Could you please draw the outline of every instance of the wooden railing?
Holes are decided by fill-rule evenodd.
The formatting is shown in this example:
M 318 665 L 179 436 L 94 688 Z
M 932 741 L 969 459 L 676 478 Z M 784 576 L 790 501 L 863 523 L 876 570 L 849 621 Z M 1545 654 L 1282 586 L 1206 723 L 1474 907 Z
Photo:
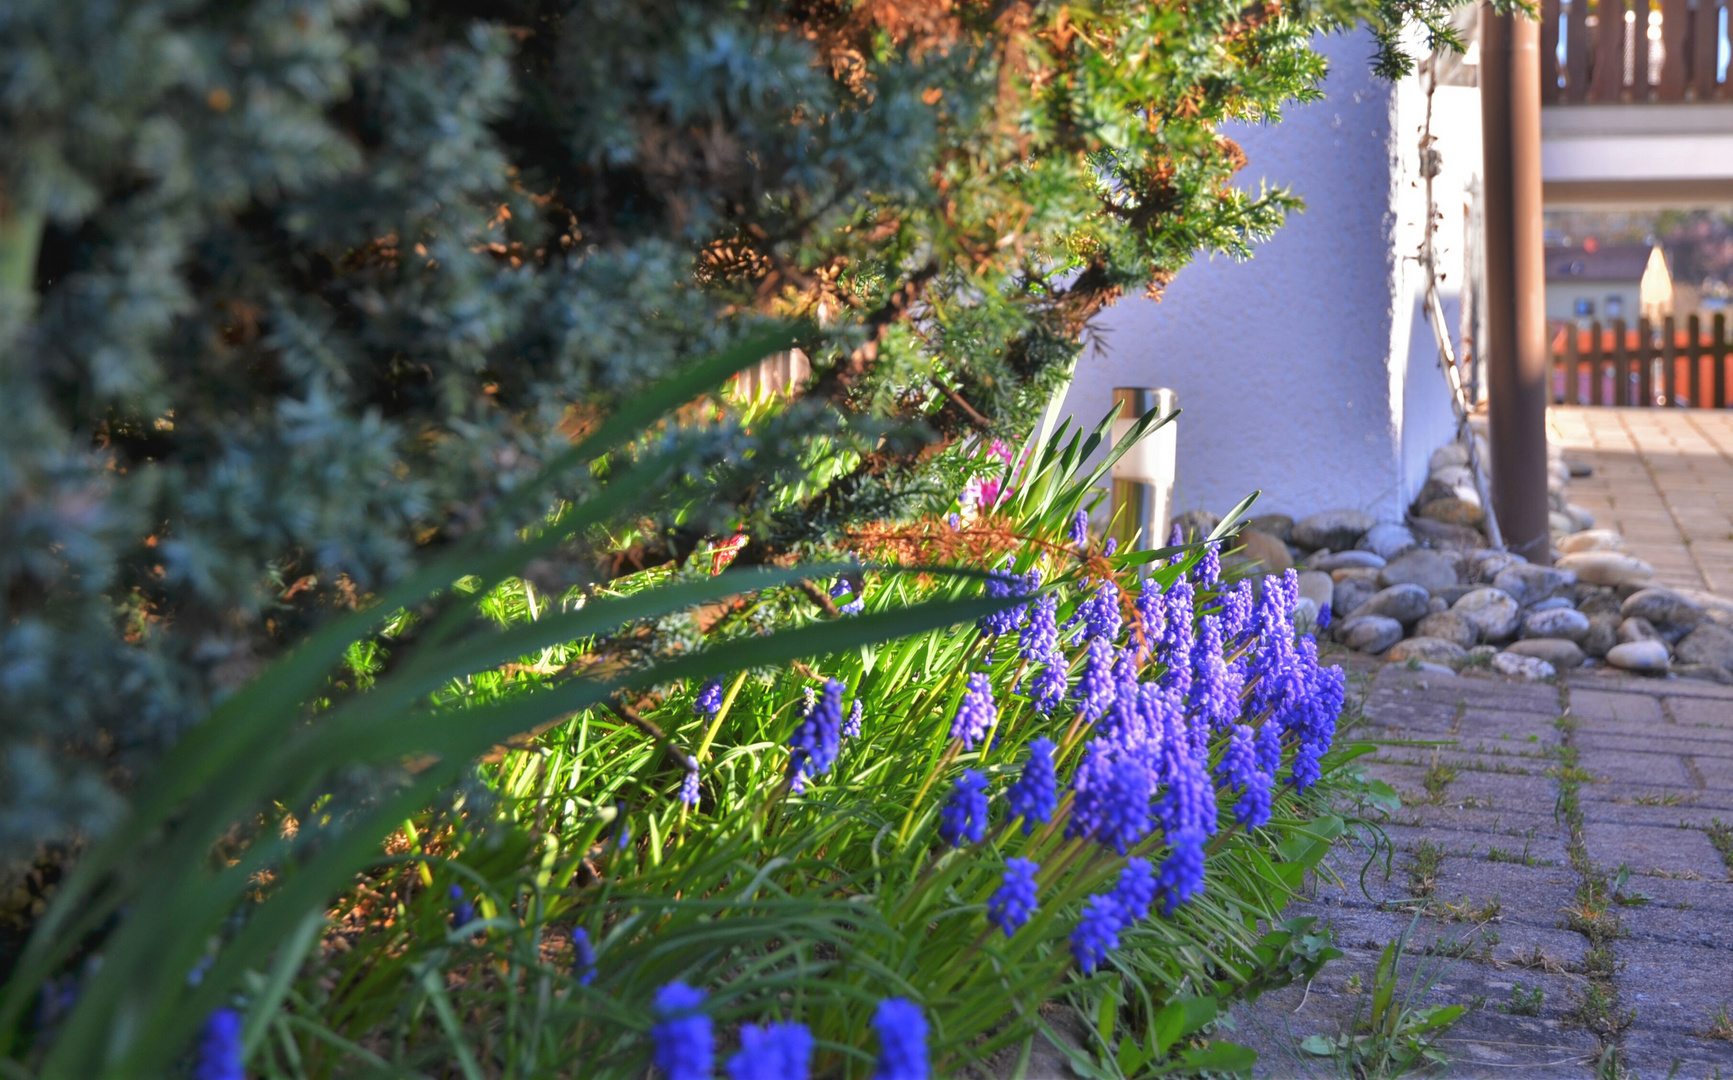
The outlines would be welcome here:
M 1719 78 L 1719 57 L 1728 33 L 1722 22 L 1729 0 L 1541 0 L 1541 86 L 1543 104 L 1580 103 L 1708 102 L 1733 97 L 1733 90 Z M 1562 65 L 1559 56 L 1561 22 L 1564 48 Z M 1651 40 L 1650 25 L 1657 27 L 1658 35 Z
M 1637 406 L 1680 405 L 1713 408 L 1728 407 L 1728 365 L 1733 343 L 1728 341 L 1725 314 L 1715 314 L 1705 334 L 1702 319 L 1692 314 L 1683 328 L 1676 328 L 1673 317 L 1666 318 L 1658 329 L 1644 318 L 1631 330 L 1623 320 L 1613 320 L 1607 327 L 1595 320 L 1585 330 L 1570 324 L 1556 325 L 1549 339 L 1552 376 L 1552 400 L 1557 404 Z

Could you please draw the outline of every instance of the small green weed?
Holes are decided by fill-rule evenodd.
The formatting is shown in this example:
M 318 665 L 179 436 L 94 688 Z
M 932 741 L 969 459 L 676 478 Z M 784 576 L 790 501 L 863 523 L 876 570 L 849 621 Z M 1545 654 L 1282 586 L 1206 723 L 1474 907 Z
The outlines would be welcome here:
M 1435 803 L 1441 802 L 1448 787 L 1458 775 L 1458 770 L 1450 764 L 1441 760 L 1440 752 L 1435 749 L 1430 764 L 1423 775 L 1422 783 L 1427 795 L 1427 801 Z
M 1534 1017 L 1540 1015 L 1544 1001 L 1544 991 L 1539 985 L 1528 990 L 1520 980 L 1514 986 L 1508 1001 L 1495 1007 L 1500 1011 L 1510 1015 Z
M 1702 1033 L 1702 1037 L 1706 1038 L 1733 1042 L 1733 1015 L 1730 1015 L 1728 1004 L 1723 1004 L 1715 1013 L 1711 1014 L 1711 1022 L 1709 1027 Z
M 1586 984 L 1576 1006 L 1568 1015 L 1569 1019 L 1586 1027 L 1606 1039 L 1615 1036 L 1635 1020 L 1635 1010 L 1619 1013 L 1616 1008 L 1616 999 L 1611 988 L 1599 982 L 1591 982 Z
M 1438 872 L 1441 868 L 1444 854 L 1443 849 L 1430 841 L 1423 839 L 1416 843 L 1412 851 L 1413 861 L 1409 870 L 1411 889 L 1412 894 L 1417 897 L 1430 897 L 1436 888 Z
M 1653 806 L 1673 806 L 1691 801 L 1691 795 L 1679 792 L 1653 792 L 1635 795 L 1632 800 L 1636 805 Z
M 1370 993 L 1359 993 L 1355 1014 L 1348 1029 L 1333 1037 L 1313 1034 L 1300 1044 L 1302 1052 L 1333 1059 L 1342 1075 L 1361 1080 L 1392 1080 L 1410 1072 L 1444 1064 L 1447 1058 L 1435 1043 L 1466 1012 L 1464 1005 L 1418 1006 L 1418 1002 L 1436 982 L 1443 969 L 1435 965 L 1417 964 L 1405 986 L 1399 972 L 1399 961 L 1418 918 L 1418 914 L 1397 940 L 1386 945 L 1375 968 Z
M 1705 829 L 1707 836 L 1720 855 L 1725 866 L 1733 874 L 1733 825 L 1726 824 L 1717 816 Z

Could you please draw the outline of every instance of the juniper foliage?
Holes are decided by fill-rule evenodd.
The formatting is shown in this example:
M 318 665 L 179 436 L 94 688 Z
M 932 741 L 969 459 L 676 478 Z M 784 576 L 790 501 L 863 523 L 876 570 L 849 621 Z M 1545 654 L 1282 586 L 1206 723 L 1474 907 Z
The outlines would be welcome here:
M 1224 0 L 1179 5 L 962 0 L 503 0 L 485 5 L 452 0 L 17 0 L 0 6 L 0 719 L 0 853 L 104 826 L 131 776 L 291 641 L 473 530 L 556 449 L 620 401 L 767 320 L 812 315 L 828 329 L 808 347 L 816 375 L 804 400 L 749 430 L 726 402 L 691 419 L 702 432 L 686 474 L 636 520 L 542 568 L 559 586 L 691 555 L 704 538 L 747 532 L 746 564 L 822 545 L 854 519 L 905 512 L 953 481 L 957 456 L 922 451 L 984 435 L 1016 436 L 1070 369 L 1087 319 L 1127 289 L 1157 289 L 1199 251 L 1243 256 L 1297 204 L 1282 190 L 1248 194 L 1228 186 L 1244 155 L 1217 131 L 1223 120 L 1275 120 L 1284 104 L 1311 96 L 1324 68 L 1308 36 L 1369 18 L 1385 44 L 1380 67 L 1401 70 L 1394 43 L 1405 22 L 1435 26 L 1455 0 L 1335 0 L 1292 7 Z M 814 439 L 845 451 L 847 467 L 811 477 Z M 497 526 L 525 525 L 545 504 Z

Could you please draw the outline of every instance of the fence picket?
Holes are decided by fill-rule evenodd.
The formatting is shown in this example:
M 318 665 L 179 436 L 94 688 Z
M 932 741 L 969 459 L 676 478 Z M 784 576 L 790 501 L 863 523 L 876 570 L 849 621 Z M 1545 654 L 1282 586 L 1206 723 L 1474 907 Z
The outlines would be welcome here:
M 1680 101 L 1684 99 L 1686 82 L 1685 44 L 1687 39 L 1688 19 L 1691 13 L 1686 0 L 1660 0 L 1662 16 L 1661 30 L 1662 34 L 1663 62 L 1656 97 L 1660 101 Z
M 1712 318 L 1712 354 L 1713 390 L 1711 408 L 1725 408 L 1729 406 L 1727 360 L 1728 352 L 1726 336 L 1726 315 L 1718 312 Z
M 1621 406 L 1633 405 L 1634 392 L 1627 342 L 1627 330 L 1625 321 L 1620 318 L 1612 320 L 1614 357 L 1613 364 L 1615 384 L 1614 403 Z
M 1640 317 L 1638 324 L 1638 355 L 1639 359 L 1638 388 L 1639 406 L 1650 407 L 1654 406 L 1653 370 L 1655 353 L 1653 329 L 1647 317 Z

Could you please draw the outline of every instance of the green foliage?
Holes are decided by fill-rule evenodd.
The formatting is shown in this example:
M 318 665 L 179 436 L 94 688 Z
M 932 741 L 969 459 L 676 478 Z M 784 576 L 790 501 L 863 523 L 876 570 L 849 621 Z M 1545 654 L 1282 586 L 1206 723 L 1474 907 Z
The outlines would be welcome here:
M 838 619 L 754 618 L 802 575 L 849 571 L 848 565 L 631 575 L 605 587 L 548 595 L 510 571 L 641 498 L 679 457 L 662 443 L 609 457 L 606 483 L 503 551 L 476 540 L 312 639 L 268 670 L 170 751 L 119 827 L 77 865 L 6 989 L 2 1029 L 28 1076 L 147 1078 L 171 1069 L 199 1024 L 219 1004 L 241 1007 L 251 1068 L 266 1076 L 543 1075 L 582 1060 L 586 1077 L 642 1076 L 652 992 L 675 977 L 708 987 L 718 1024 L 798 1017 L 819 1038 L 820 1074 L 863 1076 L 870 1067 L 869 1015 L 881 997 L 907 995 L 927 1011 L 937 1075 L 1040 1036 L 1042 1005 L 1061 995 L 1099 1022 L 1099 1042 L 1073 1051 L 1102 1076 L 1240 1070 L 1250 1053 L 1213 1040 L 1218 1003 L 1312 977 L 1334 952 L 1306 920 L 1282 922 L 1285 904 L 1345 825 L 1326 808 L 1352 749 L 1325 758 L 1326 782 L 1302 799 L 1284 782 L 1270 823 L 1252 832 L 1234 828 L 1226 795 L 1202 898 L 1127 931 L 1108 965 L 1087 979 L 1075 973 L 1066 942 L 1082 898 L 1113 883 L 1126 858 L 1048 826 L 1026 835 L 1002 814 L 985 842 L 954 849 L 935 840 L 935 810 L 963 767 L 988 773 L 999 793 L 1032 737 L 1054 737 L 1066 772 L 1086 732 L 1066 711 L 1043 718 L 1013 688 L 1025 673 L 1013 649 L 949 628 L 1007 603 L 973 598 L 980 582 L 958 574 L 870 569 L 865 612 Z M 1080 472 L 1090 442 L 1062 429 L 1037 455 L 1000 514 L 962 530 L 1008 548 L 1020 569 L 1042 564 L 1068 615 L 1085 575 L 1133 578 L 1146 553 L 1104 559 L 1057 539 L 1099 475 L 1156 419 L 1149 415 L 1090 474 Z M 806 690 L 822 677 L 839 679 L 864 706 L 863 726 L 831 773 L 791 792 L 787 746 Z M 612 647 L 675 612 L 703 611 L 726 600 L 742 633 L 715 633 L 708 649 L 618 669 Z M 1040 911 L 1010 939 L 986 924 L 984 906 L 1012 854 L 1042 862 Z M 965 674 L 989 671 L 1000 716 L 984 745 L 971 752 L 946 736 Z M 689 384 L 640 401 L 567 455 L 565 466 L 590 462 L 658 410 L 691 395 Z M 55 973 L 78 980 L 77 1007 L 48 1030 L 28 1020 L 38 989 Z M 697 678 L 736 671 L 714 719 L 691 708 Z M 361 799 L 343 789 L 358 764 L 398 763 L 389 784 Z M 586 928 L 599 953 L 593 983 L 574 979 L 569 931 Z M 673 798 L 690 758 L 700 763 L 701 801 L 688 808 Z M 720 378 L 766 345 L 710 360 L 690 378 Z M 361 692 L 333 693 L 324 674 L 344 657 Z M 475 918 L 453 926 L 451 887 L 474 902 Z M 1152 571 L 1163 582 L 1190 568 L 1188 559 Z M 1161 857 L 1159 834 L 1128 853 Z M 81 964 L 94 932 L 101 965 Z M 329 700 L 311 715 L 297 704 L 324 693 Z
M 1387 45 L 1414 18 L 1433 28 L 1454 0 L 1334 0 L 1282 9 L 1218 0 L 1189 4 L 702 3 L 697 0 L 253 0 L 190 6 L 177 0 L 14 0 L 0 18 L 0 697 L 0 853 L 102 831 L 122 812 L 116 793 L 304 633 L 414 574 L 479 528 L 523 529 L 587 487 L 582 475 L 498 513 L 584 427 L 706 351 L 740 340 L 766 317 L 813 315 L 832 335 L 803 342 L 819 373 L 806 402 L 758 425 L 722 402 L 688 430 L 690 458 L 635 520 L 548 555 L 530 576 L 549 592 L 688 557 L 713 538 L 746 531 L 748 564 L 824 548 L 854 522 L 929 510 L 966 453 L 922 454 L 923 445 L 1001 433 L 1014 443 L 1071 367 L 1086 320 L 1123 290 L 1159 286 L 1199 251 L 1245 255 L 1296 203 L 1281 190 L 1249 195 L 1228 185 L 1242 156 L 1216 129 L 1226 120 L 1274 120 L 1284 103 L 1308 97 L 1324 69 L 1308 35 L 1370 17 Z
M 1440 1065 L 1448 1059 L 1435 1043 L 1466 1011 L 1463 1005 L 1420 1005 L 1444 972 L 1441 962 L 1420 960 L 1405 980 L 1401 971 L 1401 961 L 1412 932 L 1421 917 L 1418 913 L 1402 933 L 1382 950 L 1369 988 L 1356 998 L 1356 1010 L 1348 1028 L 1334 1037 L 1313 1034 L 1301 1042 L 1302 1051 L 1333 1060 L 1342 1076 L 1366 1080 L 1387 1080 Z

